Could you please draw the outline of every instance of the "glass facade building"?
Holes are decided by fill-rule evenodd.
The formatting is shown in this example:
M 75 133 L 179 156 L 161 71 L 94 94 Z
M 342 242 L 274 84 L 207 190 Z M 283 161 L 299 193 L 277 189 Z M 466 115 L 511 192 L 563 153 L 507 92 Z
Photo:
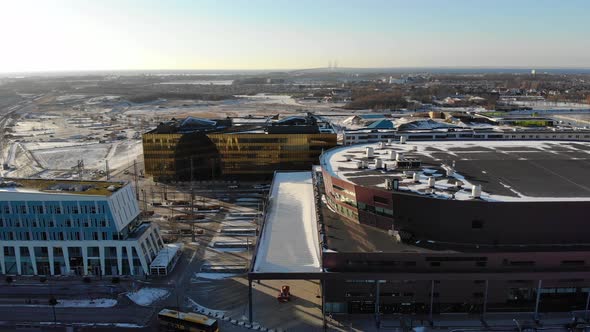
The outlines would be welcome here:
M 275 170 L 306 170 L 318 162 L 321 152 L 337 145 L 337 135 L 332 131 L 323 128 L 315 122 L 310 126 L 308 118 L 296 118 L 280 124 L 263 127 L 246 126 L 193 128 L 187 131 L 180 126 L 173 128 L 162 125 L 156 129 L 143 135 L 143 148 L 146 174 L 153 176 L 158 181 L 169 181 L 206 180 L 220 178 L 237 178 L 245 176 L 252 176 L 262 178 L 271 177 Z

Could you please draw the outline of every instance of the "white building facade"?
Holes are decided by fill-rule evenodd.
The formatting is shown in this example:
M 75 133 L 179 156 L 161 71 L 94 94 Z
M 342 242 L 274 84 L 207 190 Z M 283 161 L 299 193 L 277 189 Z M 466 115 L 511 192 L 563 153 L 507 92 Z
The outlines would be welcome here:
M 11 179 L 0 183 L 0 273 L 11 275 L 149 275 L 149 265 L 163 246 L 163 242 L 158 228 L 155 224 L 143 223 L 139 220 L 140 211 L 131 185 L 117 182 L 20 179 Z

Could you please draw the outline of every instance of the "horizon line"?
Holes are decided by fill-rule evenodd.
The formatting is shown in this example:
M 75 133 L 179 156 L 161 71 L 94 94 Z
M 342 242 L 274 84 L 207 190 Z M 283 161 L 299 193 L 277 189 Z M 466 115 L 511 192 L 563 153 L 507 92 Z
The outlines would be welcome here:
M 325 69 L 330 71 L 347 70 L 385 70 L 424 69 L 467 69 L 474 70 L 478 69 L 487 70 L 491 69 L 528 70 L 590 70 L 590 66 L 532 66 L 528 67 L 515 65 L 497 66 L 437 66 L 397 66 L 375 67 L 319 67 L 297 68 L 276 68 L 244 69 L 237 68 L 229 69 L 198 69 L 194 68 L 174 69 L 168 69 L 164 68 L 160 69 L 60 69 L 38 70 L 16 71 L 0 71 L 0 75 L 13 74 L 48 74 L 71 73 L 97 73 L 120 72 L 160 72 L 165 71 L 178 72 L 201 71 L 238 72 L 264 72 L 283 71 L 290 72 L 314 70 L 321 70 Z

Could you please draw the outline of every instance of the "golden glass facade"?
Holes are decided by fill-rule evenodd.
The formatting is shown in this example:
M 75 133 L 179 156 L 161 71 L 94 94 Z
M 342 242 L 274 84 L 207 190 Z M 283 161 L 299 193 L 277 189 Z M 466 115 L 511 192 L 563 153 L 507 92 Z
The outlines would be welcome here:
M 196 180 L 224 177 L 238 177 L 248 175 L 262 177 L 270 177 L 277 170 L 308 170 L 313 164 L 318 162 L 322 150 L 326 150 L 336 146 L 337 134 L 327 133 L 316 133 L 298 134 L 284 133 L 278 134 L 256 133 L 224 133 L 167 134 L 149 133 L 143 135 L 143 145 L 146 174 L 153 176 L 157 180 L 178 180 L 183 181 L 190 180 L 190 160 L 193 159 L 193 173 L 192 178 Z
M 144 157 L 145 171 L 147 175 L 153 176 L 156 181 L 177 181 L 200 180 L 215 178 L 220 175 L 219 160 L 219 154 L 215 146 L 204 133 L 183 134 L 153 133 L 145 133 L 142 138 Z M 191 177 L 191 168 L 193 172 Z

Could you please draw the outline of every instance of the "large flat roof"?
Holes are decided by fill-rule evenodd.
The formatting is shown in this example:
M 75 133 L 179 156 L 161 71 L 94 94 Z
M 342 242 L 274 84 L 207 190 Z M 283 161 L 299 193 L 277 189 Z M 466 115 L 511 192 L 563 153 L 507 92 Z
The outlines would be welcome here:
M 263 273 L 274 272 L 321 272 L 321 262 L 320 258 L 317 220 L 311 172 L 276 172 L 273 180 L 273 184 L 269 196 L 269 201 L 265 218 L 265 222 L 259 242 L 254 265 L 253 272 Z
M 471 186 L 482 185 L 481 199 L 492 201 L 590 201 L 590 142 L 538 141 L 485 141 L 429 141 L 385 144 L 379 143 L 348 146 L 330 150 L 322 156 L 322 166 L 335 176 L 360 185 L 385 189 L 385 178 L 397 178 L 400 182 L 400 190 L 445 199 L 455 199 L 464 200 L 471 199 Z M 396 169 L 392 151 L 403 155 L 406 159 L 418 159 L 421 163 L 421 167 L 408 170 Z M 431 176 L 436 180 L 435 188 L 429 188 L 426 179 Z M 365 154 L 368 147 L 374 148 L 374 155 L 371 159 Z M 418 172 L 419 183 L 414 182 L 409 172 Z M 376 159 L 381 159 L 384 168 L 376 168 Z M 359 161 L 366 161 L 368 165 L 359 169 L 357 165 Z M 454 172 L 451 176 L 446 173 L 447 168 L 452 168 Z

